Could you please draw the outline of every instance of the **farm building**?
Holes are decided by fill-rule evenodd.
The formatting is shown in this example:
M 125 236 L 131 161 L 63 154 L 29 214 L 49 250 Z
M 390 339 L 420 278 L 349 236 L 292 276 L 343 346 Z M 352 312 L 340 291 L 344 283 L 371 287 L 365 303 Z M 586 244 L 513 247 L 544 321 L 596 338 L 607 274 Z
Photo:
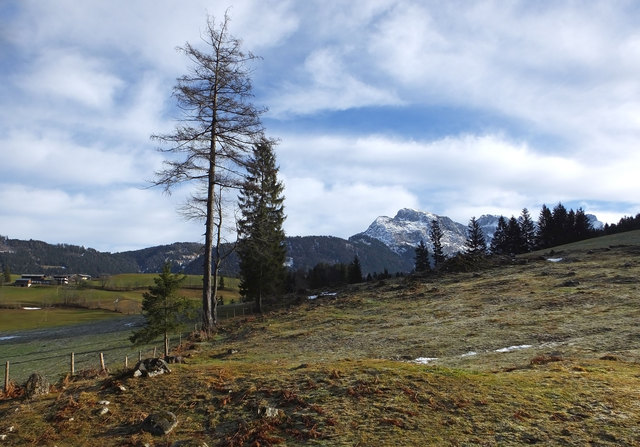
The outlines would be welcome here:
M 48 284 L 49 282 L 44 274 L 22 274 L 21 277 L 22 280 L 27 280 L 27 279 L 31 281 L 31 284 Z
M 54 275 L 53 278 L 55 282 L 59 285 L 65 285 L 69 284 L 69 275 Z
M 30 287 L 32 284 L 31 279 L 19 278 L 21 279 L 16 279 L 14 283 L 14 286 L 19 287 Z

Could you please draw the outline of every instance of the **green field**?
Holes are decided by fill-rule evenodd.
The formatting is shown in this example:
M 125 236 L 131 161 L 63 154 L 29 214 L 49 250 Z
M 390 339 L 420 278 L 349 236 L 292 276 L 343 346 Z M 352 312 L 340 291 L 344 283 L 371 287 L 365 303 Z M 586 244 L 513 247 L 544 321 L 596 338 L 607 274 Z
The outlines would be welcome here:
M 43 328 L 68 325 L 112 318 L 122 317 L 121 315 L 115 312 L 98 309 L 94 310 L 87 309 L 67 308 L 35 308 L 30 310 L 26 310 L 22 309 L 0 309 L 0 332 L 10 332 L 38 328 Z
M 124 274 L 111 276 L 107 281 L 95 280 L 84 283 L 61 286 L 55 285 L 36 285 L 27 288 L 5 285 L 0 288 L 0 307 L 3 312 L 8 309 L 21 309 L 25 307 L 37 307 L 45 309 L 56 307 L 66 308 L 66 312 L 49 312 L 48 325 L 61 325 L 73 320 L 73 314 L 77 313 L 79 322 L 89 318 L 99 319 L 106 318 L 113 312 L 127 315 L 140 313 L 143 296 L 157 275 L 153 274 Z M 180 295 L 199 302 L 202 296 L 201 287 L 201 278 L 194 275 L 188 275 L 184 286 L 180 291 Z M 239 303 L 238 280 L 234 278 L 225 278 L 225 288 L 218 290 L 218 296 L 223 298 L 224 304 Z M 11 330 L 10 326 L 5 326 L 0 318 L 0 332 Z M 27 317 L 21 324 L 27 329 L 33 321 Z M 85 313 L 86 309 L 108 311 L 102 312 Z M 60 322 L 56 321 L 60 315 Z

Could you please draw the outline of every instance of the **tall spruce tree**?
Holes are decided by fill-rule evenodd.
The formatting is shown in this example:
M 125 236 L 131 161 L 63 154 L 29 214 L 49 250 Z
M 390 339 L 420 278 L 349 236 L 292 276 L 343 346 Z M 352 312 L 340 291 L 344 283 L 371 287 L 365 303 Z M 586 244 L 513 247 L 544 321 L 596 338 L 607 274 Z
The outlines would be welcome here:
M 576 211 L 575 216 L 574 229 L 576 237 L 576 240 L 583 240 L 592 236 L 593 232 L 593 227 L 587 216 L 582 208 L 580 208 Z
M 508 249 L 507 245 L 508 241 L 507 236 L 507 222 L 504 216 L 499 216 L 497 227 L 490 244 L 490 252 L 495 255 L 502 255 L 508 253 Z
M 519 221 L 520 226 L 521 230 L 521 235 L 523 240 L 524 248 L 525 252 L 530 252 L 534 250 L 536 243 L 536 236 L 535 225 L 531 217 L 527 208 L 523 208 L 521 214 Z
M 188 43 L 179 49 L 192 63 L 189 73 L 179 78 L 173 93 L 182 116 L 173 133 L 151 136 L 166 146 L 159 150 L 170 154 L 161 170 L 156 172 L 155 185 L 163 186 L 168 193 L 183 182 L 193 182 L 201 188 L 202 195 L 195 200 L 202 200 L 205 220 L 204 266 L 202 302 L 202 329 L 209 334 L 215 326 L 212 311 L 216 296 L 216 289 L 213 280 L 215 237 L 215 219 L 216 185 L 237 186 L 238 163 L 251 151 L 252 144 L 262 137 L 264 131 L 260 117 L 265 110 L 256 107 L 250 102 L 253 98 L 250 63 L 258 58 L 254 54 L 241 50 L 241 42 L 229 33 L 229 18 L 226 13 L 219 26 L 209 17 L 202 38 L 206 51 L 202 51 Z
M 467 232 L 467 237 L 465 244 L 466 254 L 467 254 L 473 257 L 481 257 L 485 255 L 487 249 L 485 240 L 484 235 L 474 215 L 471 219 L 468 225 Z
M 513 215 L 509 220 L 507 224 L 507 239 L 508 253 L 512 255 L 521 253 L 525 251 L 525 244 L 523 236 L 522 238 L 521 228 L 517 219 Z
M 169 333 L 179 328 L 181 319 L 188 308 L 188 302 L 186 298 L 178 296 L 178 291 L 187 276 L 171 273 L 170 263 L 166 262 L 163 267 L 162 273 L 154 280 L 155 285 L 149 286 L 148 291 L 143 294 L 142 310 L 146 321 L 144 327 L 134 332 L 130 338 L 131 342 L 137 344 L 147 343 L 162 335 L 164 342 L 164 355 L 169 356 Z
M 554 228 L 553 215 L 550 209 L 543 203 L 538 220 L 538 227 L 536 236 L 537 244 L 537 248 L 543 249 L 552 246 L 554 239 Z
M 415 249 L 415 272 L 424 272 L 430 270 L 429 256 L 428 249 L 426 245 L 422 239 L 418 245 Z
M 429 231 L 429 235 L 433 249 L 434 265 L 436 269 L 445 261 L 446 257 L 445 257 L 442 244 L 443 232 L 437 219 L 432 219 Z
M 263 139 L 254 145 L 251 159 L 247 163 L 247 177 L 240 192 L 239 205 L 242 216 L 238 223 L 238 252 L 240 259 L 240 270 L 241 278 L 240 289 L 243 296 L 254 301 L 257 312 L 262 312 L 264 298 L 274 296 L 283 290 L 286 273 L 285 262 L 286 258 L 285 235 L 282 227 L 285 219 L 283 203 L 284 199 L 283 192 L 284 186 L 278 179 L 278 168 L 273 148 L 275 142 Z

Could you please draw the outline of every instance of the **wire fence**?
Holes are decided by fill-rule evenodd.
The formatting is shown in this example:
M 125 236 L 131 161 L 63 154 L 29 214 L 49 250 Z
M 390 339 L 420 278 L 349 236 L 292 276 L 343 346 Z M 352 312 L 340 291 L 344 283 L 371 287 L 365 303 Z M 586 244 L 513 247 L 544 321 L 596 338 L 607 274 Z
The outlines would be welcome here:
M 141 359 L 164 355 L 164 340 L 159 338 L 150 343 L 138 346 L 132 344 L 128 339 L 135 328 L 129 327 L 124 330 L 115 330 L 104 333 L 92 333 L 90 328 L 80 335 L 65 335 L 58 338 L 48 339 L 33 337 L 30 341 L 10 340 L 14 338 L 19 339 L 21 335 L 1 337 L 5 339 L 0 341 L 0 365 L 4 365 L 5 373 L 5 391 L 10 382 L 21 385 L 33 372 L 39 372 L 51 380 L 60 379 L 71 373 L 81 373 L 82 371 L 106 369 L 113 372 L 132 366 Z M 253 303 L 237 303 L 217 307 L 218 319 L 224 320 L 253 314 Z M 170 350 L 174 350 L 185 342 L 189 334 L 200 329 L 199 321 L 187 324 L 182 332 L 171 334 L 169 338 Z

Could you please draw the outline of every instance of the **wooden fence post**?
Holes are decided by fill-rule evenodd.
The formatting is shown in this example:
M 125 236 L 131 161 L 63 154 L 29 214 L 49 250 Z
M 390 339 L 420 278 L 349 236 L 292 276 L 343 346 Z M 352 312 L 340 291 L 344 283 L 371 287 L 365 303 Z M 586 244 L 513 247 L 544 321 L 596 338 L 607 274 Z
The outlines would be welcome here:
M 154 346 L 153 353 L 153 358 L 157 357 L 156 356 L 157 351 L 157 347 Z
M 101 372 L 107 371 L 106 370 L 104 359 L 104 356 L 102 352 L 100 354 L 100 360 Z
M 125 361 L 124 363 L 125 369 L 128 369 L 128 355 L 125 355 Z
M 71 376 L 74 376 L 75 372 L 75 357 L 74 352 L 72 352 L 70 358 L 70 370 Z
M 143 351 L 139 350 L 139 354 L 138 359 L 140 361 L 142 361 L 142 352 Z
M 8 361 L 6 361 L 5 372 L 4 391 L 6 393 L 8 393 L 9 389 L 9 383 L 10 379 L 9 378 L 10 366 L 10 362 Z

